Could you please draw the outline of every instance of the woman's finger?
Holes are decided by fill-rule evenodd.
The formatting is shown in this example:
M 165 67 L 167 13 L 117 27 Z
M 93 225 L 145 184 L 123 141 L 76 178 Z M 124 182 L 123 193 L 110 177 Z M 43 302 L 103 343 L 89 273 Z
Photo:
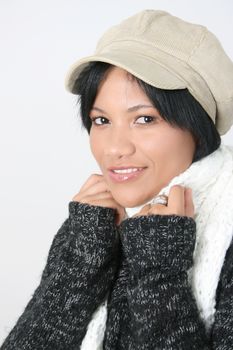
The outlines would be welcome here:
M 168 215 L 170 214 L 169 212 L 169 208 L 168 210 L 167 206 L 160 204 L 154 204 L 150 209 L 148 212 L 148 215 Z
M 100 180 L 100 181 L 93 183 L 88 187 L 86 187 L 86 189 L 81 191 L 77 194 L 74 196 L 72 200 L 77 201 L 79 201 L 82 197 L 86 196 L 103 192 L 109 192 L 105 181 L 104 180 Z
M 85 190 L 94 184 L 99 182 L 103 180 L 103 175 L 97 174 L 92 174 L 83 185 L 80 189 L 79 193 L 80 192 L 81 192 Z
M 97 200 L 108 199 L 113 198 L 110 192 L 103 191 L 103 192 L 91 194 L 87 195 L 86 193 L 82 196 L 80 195 L 78 199 L 79 199 L 78 202 L 90 204 L 93 200 Z
M 111 192 L 103 192 L 101 193 L 95 194 L 83 197 L 80 201 L 82 203 L 86 203 L 86 204 L 112 208 L 113 209 L 117 209 L 117 210 L 120 214 L 122 211 L 125 215 L 125 209 L 118 204 L 114 199 L 111 194 Z
M 194 212 L 195 210 L 193 201 L 192 196 L 192 189 L 190 188 L 185 188 L 185 195 L 184 193 L 185 199 L 185 214 L 183 215 L 194 218 Z
M 151 206 L 151 204 L 146 204 L 148 205 L 143 206 L 139 212 L 133 215 L 133 217 L 145 215 L 147 215 L 149 210 L 150 210 Z
M 184 194 L 185 190 L 184 187 L 179 185 L 174 185 L 170 190 L 169 194 L 167 207 L 171 213 L 177 215 L 181 215 L 181 216 L 185 215 L 185 201 Z

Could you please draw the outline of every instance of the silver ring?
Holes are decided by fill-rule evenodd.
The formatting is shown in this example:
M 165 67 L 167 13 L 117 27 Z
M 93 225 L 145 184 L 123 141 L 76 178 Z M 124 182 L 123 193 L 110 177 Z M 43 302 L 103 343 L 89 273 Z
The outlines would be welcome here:
M 159 204 L 167 206 L 168 201 L 168 197 L 165 195 L 160 195 L 156 196 L 152 201 L 152 204 Z

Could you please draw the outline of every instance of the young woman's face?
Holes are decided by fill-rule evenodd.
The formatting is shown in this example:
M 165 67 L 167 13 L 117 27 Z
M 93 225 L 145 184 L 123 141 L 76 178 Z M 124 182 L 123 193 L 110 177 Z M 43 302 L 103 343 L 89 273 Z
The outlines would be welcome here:
M 123 69 L 114 66 L 108 73 L 105 79 L 100 86 L 90 114 L 92 125 L 90 132 L 90 143 L 92 152 L 99 165 L 105 180 L 115 200 L 124 207 L 132 207 L 140 205 L 153 198 L 175 176 L 187 169 L 192 162 L 195 149 L 195 142 L 190 132 L 173 127 L 164 120 L 133 77 Z

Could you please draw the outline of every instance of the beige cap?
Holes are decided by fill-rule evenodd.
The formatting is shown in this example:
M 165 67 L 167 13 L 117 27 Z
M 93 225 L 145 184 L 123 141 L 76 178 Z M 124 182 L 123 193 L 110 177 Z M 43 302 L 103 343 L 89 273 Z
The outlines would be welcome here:
M 180 89 L 187 88 L 190 92 L 203 107 L 214 122 L 221 135 L 227 132 L 233 123 L 233 62 L 226 54 L 217 38 L 203 26 L 187 22 L 164 11 L 144 10 L 112 27 L 102 36 L 97 45 L 94 55 L 83 58 L 74 63 L 70 69 L 66 78 L 66 86 L 69 91 L 75 94 L 74 87 L 75 81 L 87 64 L 93 61 L 103 61 L 122 68 L 149 84 L 162 89 Z

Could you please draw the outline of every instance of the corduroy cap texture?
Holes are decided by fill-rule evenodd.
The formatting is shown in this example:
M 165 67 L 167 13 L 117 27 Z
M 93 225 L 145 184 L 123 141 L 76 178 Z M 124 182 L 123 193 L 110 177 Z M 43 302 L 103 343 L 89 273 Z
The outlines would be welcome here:
M 215 35 L 202 25 L 187 22 L 164 11 L 152 10 L 144 10 L 126 19 L 119 24 L 112 27 L 101 37 L 97 45 L 94 55 L 80 59 L 71 66 L 66 78 L 66 87 L 70 92 L 77 94 L 74 88 L 75 82 L 88 63 L 95 61 L 106 62 L 124 69 L 151 85 L 163 89 L 180 89 L 187 88 L 189 91 L 202 106 L 214 122 L 220 134 L 225 134 L 230 128 L 233 123 L 233 63 L 227 55 Z

